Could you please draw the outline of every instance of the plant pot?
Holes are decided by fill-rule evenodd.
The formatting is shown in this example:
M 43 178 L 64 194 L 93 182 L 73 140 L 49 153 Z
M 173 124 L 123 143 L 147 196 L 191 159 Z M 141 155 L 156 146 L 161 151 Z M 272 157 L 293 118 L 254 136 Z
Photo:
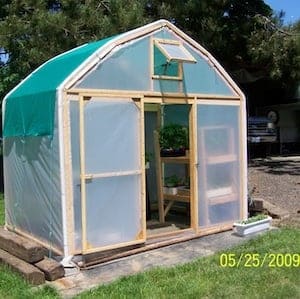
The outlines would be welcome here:
M 269 229 L 272 218 L 268 216 L 266 219 L 264 219 L 254 222 L 246 224 L 244 224 L 237 222 L 234 223 L 234 229 L 236 234 L 240 236 L 244 236 L 261 231 Z
M 170 148 L 162 148 L 160 152 L 161 157 L 170 157 L 185 156 L 185 150 L 186 152 L 185 148 L 180 148 L 176 149 Z
M 175 195 L 178 193 L 178 188 L 176 187 L 164 187 L 163 190 L 164 194 Z

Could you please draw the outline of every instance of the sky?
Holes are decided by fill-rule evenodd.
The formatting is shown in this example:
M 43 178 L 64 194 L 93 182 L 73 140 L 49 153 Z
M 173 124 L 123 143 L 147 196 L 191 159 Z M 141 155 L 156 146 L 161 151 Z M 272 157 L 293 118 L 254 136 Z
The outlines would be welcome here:
M 278 11 L 282 10 L 286 13 L 285 16 L 284 21 L 287 25 L 295 22 L 300 19 L 300 1 L 298 0 L 264 0 L 264 2 L 270 6 L 274 11 Z

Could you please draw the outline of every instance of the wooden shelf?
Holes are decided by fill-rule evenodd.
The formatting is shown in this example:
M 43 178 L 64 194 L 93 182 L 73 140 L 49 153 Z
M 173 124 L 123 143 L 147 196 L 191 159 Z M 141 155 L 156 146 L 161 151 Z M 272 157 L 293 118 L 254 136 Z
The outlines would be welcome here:
M 163 194 L 164 199 L 169 200 L 171 200 L 183 202 L 190 202 L 190 196 L 186 195 L 182 195 L 176 194 L 177 195 L 169 194 Z
M 183 164 L 188 164 L 189 162 L 189 156 L 180 156 L 176 157 L 160 157 L 162 163 L 166 163 Z
M 158 200 L 159 220 L 161 223 L 165 223 L 165 218 L 169 211 L 172 207 L 175 202 L 185 202 L 190 203 L 190 195 L 185 189 L 186 193 L 176 194 L 168 194 L 164 193 L 163 179 L 164 173 L 163 169 L 165 164 L 180 164 L 185 166 L 186 177 L 190 177 L 190 157 L 187 151 L 185 156 L 166 157 L 162 157 L 160 154 L 159 135 L 157 131 L 155 131 L 154 134 L 155 149 L 156 165 L 156 169 L 157 173 L 156 173 L 158 193 Z
M 208 165 L 220 164 L 224 163 L 235 162 L 237 159 L 237 155 L 233 154 L 229 154 L 225 155 L 220 155 L 212 156 L 208 156 L 206 160 Z

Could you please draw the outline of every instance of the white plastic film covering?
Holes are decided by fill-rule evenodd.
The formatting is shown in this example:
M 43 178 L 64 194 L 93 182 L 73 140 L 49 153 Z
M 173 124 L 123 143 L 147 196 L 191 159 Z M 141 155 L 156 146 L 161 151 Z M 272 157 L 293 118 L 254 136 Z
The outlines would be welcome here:
M 102 61 L 100 61 L 98 65 L 82 79 L 76 87 L 79 88 L 112 89 L 123 90 L 141 90 L 145 91 L 150 89 L 150 80 L 149 76 L 150 72 L 149 55 L 149 45 L 150 39 L 146 37 L 140 40 L 128 43 L 117 48 L 106 58 Z
M 71 142 L 72 164 L 73 191 L 73 199 L 74 219 L 75 241 L 75 250 L 81 250 L 81 236 L 82 232 L 81 213 L 81 203 L 80 180 L 80 152 L 79 129 L 79 101 L 70 101 L 70 111 L 71 133 Z
M 85 154 L 85 173 L 93 178 L 86 180 L 86 219 L 87 243 L 90 248 L 97 248 L 136 240 L 141 230 L 141 171 L 139 119 L 140 115 L 140 110 L 132 100 L 118 99 L 92 99 L 85 102 L 84 112 Z M 81 250 L 82 239 L 80 177 L 79 152 L 79 128 L 78 123 L 79 117 L 78 102 L 71 102 L 71 124 L 74 203 L 75 225 L 75 246 L 77 250 Z
M 99 173 L 138 170 L 140 167 L 139 126 L 139 110 L 133 101 L 108 99 L 108 100 L 101 99 L 99 100 L 90 100 L 85 103 L 85 155 L 86 173 Z
M 132 175 L 130 176 L 123 176 L 98 179 L 94 179 L 86 184 L 87 194 L 87 241 L 90 247 L 99 247 L 117 244 L 132 241 L 138 238 L 139 233 L 141 230 L 141 202 L 140 175 Z
M 199 192 L 198 205 L 199 224 L 201 228 L 219 223 L 232 222 L 240 218 L 240 170 L 239 149 L 240 145 L 239 134 L 239 106 L 231 106 L 198 104 L 197 113 L 198 154 L 198 188 Z
M 106 57 L 97 64 L 97 66 L 88 73 L 80 80 L 76 86 L 78 88 L 106 89 L 151 91 L 153 86 L 153 91 L 164 92 L 177 92 L 210 94 L 229 95 L 236 95 L 228 85 L 225 80 L 216 70 L 214 65 L 196 49 L 180 39 L 176 34 L 163 27 L 161 30 L 152 34 L 154 38 L 168 39 L 173 40 L 180 40 L 188 51 L 195 59 L 197 63 L 183 63 L 183 80 L 175 80 L 153 79 L 151 77 L 153 65 L 152 66 L 153 57 L 151 58 L 150 44 L 151 40 L 149 35 L 138 39 L 117 47 Z
M 62 219 L 61 206 L 59 156 L 57 126 L 57 118 L 52 138 L 47 136 L 25 137 L 10 137 L 4 139 L 4 172 L 6 220 L 8 225 L 36 238 L 41 240 L 50 247 L 53 246 L 62 250 L 63 244 Z

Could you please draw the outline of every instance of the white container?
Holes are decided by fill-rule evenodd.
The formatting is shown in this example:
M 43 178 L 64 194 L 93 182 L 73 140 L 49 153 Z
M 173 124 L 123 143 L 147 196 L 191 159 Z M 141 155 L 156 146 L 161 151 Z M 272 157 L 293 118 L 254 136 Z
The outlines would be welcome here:
M 261 231 L 269 229 L 272 218 L 268 216 L 266 219 L 264 219 L 254 222 L 248 224 L 244 224 L 238 223 L 239 222 L 234 223 L 234 229 L 236 234 L 240 236 L 245 236 L 249 234 L 255 233 Z
M 175 195 L 178 193 L 178 188 L 176 187 L 164 187 L 163 190 L 164 194 Z

